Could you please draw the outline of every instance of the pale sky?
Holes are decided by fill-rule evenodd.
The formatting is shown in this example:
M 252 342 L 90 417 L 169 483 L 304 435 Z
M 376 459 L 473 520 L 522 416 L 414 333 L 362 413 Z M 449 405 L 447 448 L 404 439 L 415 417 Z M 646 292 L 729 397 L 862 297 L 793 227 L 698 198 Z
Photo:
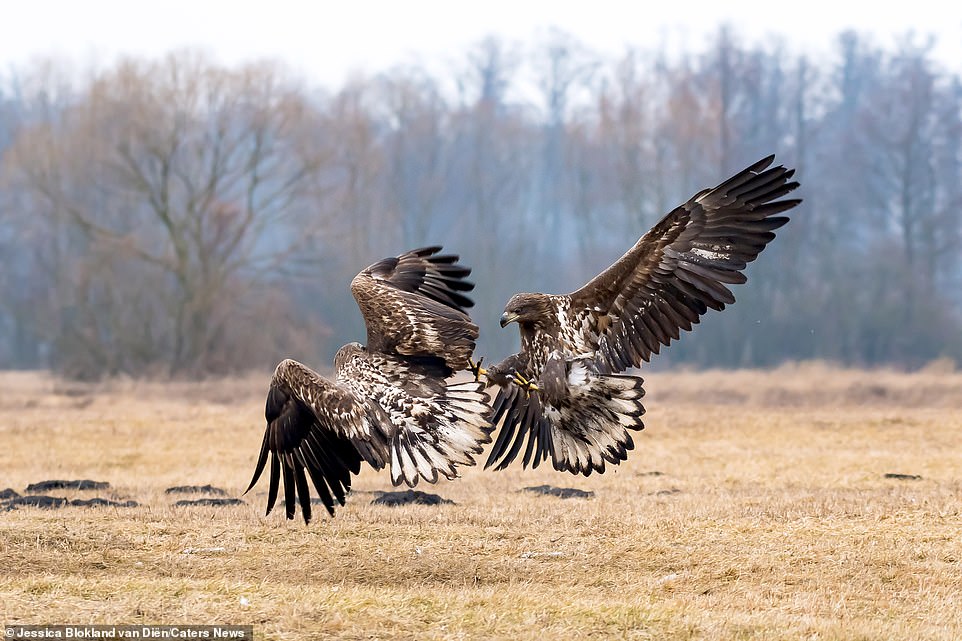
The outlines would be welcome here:
M 953 71 L 962 71 L 962 3 L 940 0 L 893 2 L 698 0 L 640 2 L 599 0 L 563 1 L 490 0 L 483 2 L 420 0 L 256 1 L 246 0 L 0 0 L 0 72 L 50 54 L 81 68 L 91 63 L 101 67 L 122 54 L 154 56 L 183 47 L 202 48 L 226 64 L 266 57 L 280 59 L 309 79 L 335 88 L 354 72 L 378 72 L 396 64 L 418 61 L 431 67 L 457 59 L 472 44 L 490 33 L 527 44 L 550 27 L 561 28 L 603 54 L 616 55 L 629 45 L 645 48 L 661 42 L 690 51 L 702 51 L 705 38 L 725 20 L 752 44 L 780 37 L 792 52 L 828 53 L 838 32 L 848 27 L 873 34 L 879 44 L 890 45 L 896 35 L 910 30 L 938 35 L 935 57 Z

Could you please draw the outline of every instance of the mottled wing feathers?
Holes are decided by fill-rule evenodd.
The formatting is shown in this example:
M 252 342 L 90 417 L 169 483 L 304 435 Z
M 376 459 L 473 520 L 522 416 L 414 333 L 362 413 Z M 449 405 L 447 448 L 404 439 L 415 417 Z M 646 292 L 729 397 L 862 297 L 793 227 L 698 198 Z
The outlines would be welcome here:
M 359 473 L 361 460 L 366 460 L 378 470 L 387 462 L 387 437 L 365 419 L 365 408 L 352 392 L 318 375 L 307 367 L 286 359 L 277 368 L 271 382 L 265 409 L 267 426 L 255 470 L 248 491 L 257 483 L 270 457 L 269 488 L 267 513 L 273 510 L 283 478 L 286 516 L 293 519 L 296 503 L 300 504 L 305 522 L 309 522 L 312 515 L 308 476 L 326 509 L 333 517 L 335 504 L 343 505 L 351 486 L 351 475 Z
M 540 396 L 536 394 L 528 394 L 516 385 L 507 385 L 500 389 L 494 401 L 492 415 L 492 424 L 501 428 L 485 464 L 485 468 L 496 465 L 495 470 L 502 470 L 515 460 L 524 447 L 525 453 L 523 460 L 525 468 L 530 464 L 536 468 L 551 455 L 551 429 L 541 410 Z
M 474 456 L 481 453 L 484 445 L 490 442 L 493 428 L 487 418 L 490 411 L 487 394 L 483 390 L 484 384 L 472 380 L 449 384 L 442 395 L 427 399 L 415 400 L 411 406 L 389 405 L 392 421 L 401 423 L 393 434 L 390 445 L 390 464 L 391 478 L 394 485 L 406 484 L 414 488 L 420 477 L 433 484 L 441 475 L 450 480 L 458 477 L 456 466 L 471 466 L 475 464 Z
M 463 280 L 471 271 L 456 263 L 457 256 L 438 255 L 439 246 L 406 253 L 398 257 L 384 259 L 360 272 L 352 281 L 351 289 L 364 318 L 367 331 L 367 347 L 372 351 L 405 356 L 437 357 L 443 360 L 452 372 L 467 368 L 478 334 L 478 328 L 462 310 L 474 304 L 461 293 L 473 289 L 473 284 Z
M 341 348 L 335 358 L 335 382 L 325 379 L 299 363 L 287 360 L 279 365 L 272 380 L 265 412 L 268 425 L 250 488 L 255 485 L 270 458 L 268 513 L 274 508 L 282 480 L 287 518 L 293 518 L 298 503 L 306 522 L 312 517 L 308 477 L 331 516 L 336 503 L 343 505 L 351 484 L 351 475 L 358 473 L 361 461 L 366 461 L 377 470 L 389 465 L 393 484 L 417 485 L 419 477 L 433 483 L 441 476 L 451 479 L 457 477 L 456 466 L 475 464 L 474 458 L 491 439 L 490 409 L 483 383 L 470 380 L 452 383 L 438 375 L 448 370 L 442 361 L 417 358 L 411 359 L 369 352 L 354 342 Z
M 789 218 L 777 215 L 798 205 L 798 199 L 776 200 L 798 187 L 798 182 L 788 182 L 794 172 L 781 166 L 769 168 L 774 158 L 770 155 L 712 189 L 705 190 L 668 214 L 636 243 L 620 260 L 570 296 L 570 315 L 566 323 L 587 334 L 580 342 L 595 346 L 600 366 L 611 373 L 638 366 L 679 336 L 679 329 L 690 330 L 709 309 L 721 310 L 736 299 L 726 285 L 746 282 L 744 270 L 774 237 L 774 231 L 786 223 Z
M 459 256 L 439 254 L 442 249 L 439 245 L 410 251 L 395 257 L 385 258 L 370 266 L 363 272 L 384 283 L 403 291 L 420 294 L 445 305 L 463 312 L 475 303 L 463 293 L 473 290 L 474 284 L 464 279 L 471 273 L 470 268 L 458 264 Z
M 457 477 L 455 466 L 475 464 L 473 458 L 490 439 L 488 396 L 483 390 L 484 384 L 473 380 L 461 382 L 447 381 L 442 375 L 446 369 L 440 361 L 407 358 L 355 350 L 348 358 L 338 358 L 338 379 L 351 382 L 358 394 L 370 400 L 371 420 L 379 425 L 387 437 L 392 482 L 396 485 L 404 482 L 413 487 L 421 477 L 432 483 L 438 480 L 439 474 L 450 479 Z

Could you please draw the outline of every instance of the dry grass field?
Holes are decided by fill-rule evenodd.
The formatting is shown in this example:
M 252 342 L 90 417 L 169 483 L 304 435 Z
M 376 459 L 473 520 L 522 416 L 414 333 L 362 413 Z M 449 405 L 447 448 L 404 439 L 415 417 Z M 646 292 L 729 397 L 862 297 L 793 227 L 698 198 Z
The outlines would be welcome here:
M 235 507 L 174 507 L 167 486 L 211 483 L 238 497 L 248 482 L 262 435 L 265 377 L 199 384 L 114 382 L 91 386 L 66 383 L 35 373 L 0 373 L 0 489 L 56 478 L 109 481 L 108 491 L 49 491 L 54 496 L 133 499 L 136 508 L 22 508 L 0 513 L 0 618 L 4 623 L 253 624 L 257 638 L 418 639 L 892 639 L 962 639 L 962 374 L 943 364 L 913 374 L 847 371 L 808 363 L 764 372 L 649 373 L 647 426 L 627 464 L 586 479 L 545 470 L 492 473 L 472 468 L 459 480 L 421 488 L 457 502 L 451 506 L 372 507 L 374 491 L 391 489 L 387 474 L 363 471 L 347 504 L 332 521 L 321 512 L 310 527 L 276 513 L 264 518 L 265 481 Z M 565 499 L 519 491 L 540 484 L 591 490 L 593 498 Z M 919 479 L 886 479 L 886 473 L 919 475 Z

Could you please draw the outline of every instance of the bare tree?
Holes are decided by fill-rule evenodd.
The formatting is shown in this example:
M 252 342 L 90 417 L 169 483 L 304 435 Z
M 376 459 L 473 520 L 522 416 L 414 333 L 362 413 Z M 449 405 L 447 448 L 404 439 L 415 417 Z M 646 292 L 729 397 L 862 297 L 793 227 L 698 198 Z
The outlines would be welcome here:
M 652 175 L 657 164 L 654 151 L 657 144 L 657 115 L 653 113 L 656 102 L 654 94 L 656 90 L 641 63 L 641 53 L 630 49 L 615 65 L 611 79 L 604 84 L 598 98 L 599 134 L 604 151 L 605 173 L 614 184 L 613 189 L 630 224 L 636 229 L 652 223 L 662 203 L 652 189 L 658 181 Z
M 446 158 L 448 142 L 446 134 L 448 109 L 436 83 L 421 70 L 408 68 L 395 70 L 380 79 L 378 93 L 387 123 L 386 154 L 386 170 L 391 198 L 388 205 L 396 209 L 402 232 L 404 247 L 412 247 L 431 242 L 432 233 L 439 234 L 445 217 L 440 205 L 449 173 Z
M 83 375 L 163 367 L 172 373 L 198 373 L 235 367 L 249 361 L 258 344 L 241 328 L 246 315 L 251 331 L 264 320 L 254 321 L 252 309 L 262 309 L 274 270 L 294 259 L 309 237 L 324 227 L 300 203 L 298 198 L 324 160 L 300 142 L 308 107 L 297 88 L 276 68 L 258 65 L 232 70 L 221 69 L 199 56 L 184 52 L 155 63 L 128 61 L 99 77 L 64 112 L 22 133 L 8 159 L 11 171 L 28 198 L 31 209 L 62 237 L 63 257 L 51 266 L 61 303 L 60 337 L 64 367 Z
M 549 233 L 556 237 L 562 234 L 561 222 L 566 216 L 563 207 L 569 200 L 564 193 L 565 183 L 572 182 L 577 185 L 583 181 L 583 177 L 575 167 L 574 176 L 570 176 L 570 165 L 566 167 L 566 156 L 572 153 L 568 144 L 566 123 L 570 117 L 572 98 L 578 89 L 587 89 L 599 63 L 596 56 L 589 51 L 586 46 L 571 35 L 557 29 L 551 29 L 534 52 L 534 66 L 537 83 L 542 94 L 544 116 L 537 196 L 537 206 L 543 213 Z
M 35 365 L 51 362 L 71 374 L 170 372 L 196 374 L 276 361 L 279 353 L 319 356 L 364 332 L 345 283 L 370 261 L 420 243 L 442 243 L 472 265 L 482 352 L 510 349 L 517 336 L 493 330 L 506 297 L 519 290 L 565 290 L 611 262 L 661 214 L 706 186 L 769 152 L 798 169 L 804 203 L 750 271 L 750 286 L 735 288 L 738 304 L 724 314 L 707 316 L 696 333 L 658 359 L 716 365 L 770 364 L 786 358 L 820 357 L 857 363 L 919 363 L 944 354 L 962 359 L 962 109 L 962 80 L 933 63 L 927 43 L 910 37 L 889 51 L 854 31 L 839 36 L 836 60 L 814 64 L 788 54 L 777 42 L 751 48 L 728 26 L 706 45 L 679 54 L 640 49 L 615 60 L 598 59 L 566 34 L 553 33 L 529 49 L 489 37 L 469 49 L 448 78 L 410 66 L 352 80 L 332 91 L 300 88 L 282 69 L 266 64 L 228 70 L 186 53 L 157 62 L 132 61 L 64 83 L 54 64 L 0 83 L 0 253 L 0 360 Z
M 449 201 L 449 216 L 460 225 L 461 254 L 476 266 L 475 273 L 478 281 L 488 283 L 476 290 L 478 324 L 483 328 L 494 328 L 504 302 L 519 274 L 532 274 L 540 256 L 537 235 L 530 232 L 537 212 L 530 207 L 530 192 L 534 180 L 532 152 L 536 139 L 527 111 L 519 104 L 510 100 L 509 91 L 520 63 L 516 49 L 510 44 L 494 38 L 486 38 L 469 50 L 462 66 L 457 72 L 460 100 L 451 120 L 450 187 L 459 196 Z M 507 349 L 508 339 L 503 333 L 482 332 L 481 344 L 486 347 L 497 345 Z

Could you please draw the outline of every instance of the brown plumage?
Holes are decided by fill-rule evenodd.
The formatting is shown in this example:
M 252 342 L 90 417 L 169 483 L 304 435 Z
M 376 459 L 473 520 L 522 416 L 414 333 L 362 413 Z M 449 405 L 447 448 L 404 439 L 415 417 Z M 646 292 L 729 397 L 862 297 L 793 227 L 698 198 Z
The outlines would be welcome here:
M 428 247 L 379 261 L 359 273 L 350 286 L 366 323 L 368 345 L 346 344 L 335 355 L 333 381 L 288 358 L 278 365 L 271 380 L 265 411 L 267 427 L 249 491 L 257 482 L 270 456 L 270 480 L 267 513 L 274 507 L 282 477 L 287 518 L 293 518 L 297 502 L 307 523 L 312 514 L 308 476 L 328 512 L 333 516 L 335 504 L 344 505 L 353 474 L 358 474 L 362 460 L 378 470 L 389 466 L 394 485 L 404 482 L 413 487 L 420 477 L 431 483 L 440 477 L 456 478 L 456 466 L 474 464 L 474 457 L 491 438 L 488 399 L 481 383 L 447 381 L 454 372 L 467 368 L 479 331 L 463 310 L 473 304 L 465 295 L 474 286 L 464 279 L 471 271 L 457 263 L 457 256 L 439 254 L 441 247 Z
M 464 311 L 474 303 L 464 295 L 475 286 L 464 279 L 470 274 L 470 269 L 458 264 L 455 255 L 438 255 L 439 247 L 429 247 L 379 261 L 360 272 L 352 281 L 351 289 L 367 325 L 367 346 L 369 350 L 406 356 L 441 357 L 452 371 L 466 369 L 479 332 Z
M 519 323 L 522 350 L 487 370 L 489 381 L 502 386 L 494 403 L 493 423 L 504 422 L 486 465 L 503 469 L 516 458 L 527 441 L 523 463 L 536 466 L 550 455 L 555 469 L 588 475 L 625 459 L 633 444 L 628 430 L 643 430 L 642 378 L 618 374 L 631 367 L 638 367 L 695 324 L 708 309 L 721 310 L 736 300 L 726 285 L 746 282 L 744 270 L 774 237 L 774 231 L 789 220 L 780 214 L 802 202 L 796 199 L 777 200 L 799 186 L 789 181 L 795 170 L 771 166 L 774 155 L 757 162 L 712 189 L 703 190 L 665 216 L 617 262 L 576 291 L 568 295 L 516 294 L 507 303 L 500 324 Z

